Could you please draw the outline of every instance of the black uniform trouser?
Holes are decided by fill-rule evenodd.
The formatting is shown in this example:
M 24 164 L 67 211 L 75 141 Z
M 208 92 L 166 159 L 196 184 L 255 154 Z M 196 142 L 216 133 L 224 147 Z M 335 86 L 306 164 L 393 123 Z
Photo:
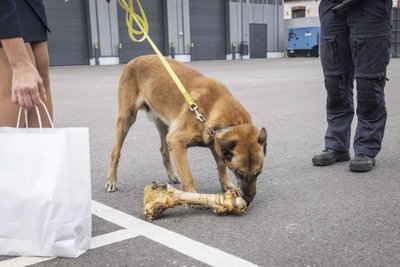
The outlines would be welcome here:
M 354 114 L 353 95 L 353 85 L 355 77 L 357 88 L 357 111 L 358 122 L 354 140 L 354 149 L 356 154 L 362 154 L 374 157 L 380 152 L 387 116 L 384 95 L 384 89 L 386 81 L 386 69 L 389 62 L 390 52 L 391 24 L 391 18 L 392 0 L 362 0 L 348 9 L 333 13 L 330 9 L 339 1 L 329 0 L 322 0 L 319 7 L 321 26 L 321 42 L 320 51 L 327 93 L 327 106 L 326 104 L 328 126 L 325 137 L 325 146 L 339 151 L 348 151 L 350 145 L 351 125 Z

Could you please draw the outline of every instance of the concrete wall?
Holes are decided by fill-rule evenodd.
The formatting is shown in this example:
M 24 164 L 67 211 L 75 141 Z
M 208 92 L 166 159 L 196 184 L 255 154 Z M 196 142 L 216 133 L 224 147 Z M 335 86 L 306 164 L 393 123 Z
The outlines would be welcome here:
M 249 43 L 249 23 L 260 23 L 267 24 L 267 48 L 268 52 L 282 52 L 284 49 L 284 35 L 283 30 L 284 26 L 283 15 L 283 5 L 266 5 L 242 3 L 230 3 L 229 7 L 230 15 L 229 21 L 230 23 L 230 42 L 235 42 L 239 45 L 242 41 Z
M 238 3 L 229 2 L 229 13 L 228 24 L 229 38 L 227 46 L 229 52 L 231 46 L 234 42 L 238 45 L 237 52 L 239 48 L 239 44 L 243 41 L 249 42 L 249 23 L 264 23 L 268 25 L 268 34 L 267 38 L 268 42 L 268 52 L 284 52 L 284 40 L 285 36 L 284 32 L 283 9 L 283 5 L 267 5 L 243 3 L 237 2 Z M 167 8 L 168 42 L 175 44 L 177 56 L 178 60 L 180 55 L 184 56 L 190 54 L 190 25 L 189 8 L 190 0 L 167 0 Z M 227 58 L 231 57 L 228 52 Z
M 227 9 L 227 34 L 226 36 L 227 58 L 231 58 L 230 49 L 234 41 L 237 45 L 237 52 L 239 52 L 239 46 L 242 41 L 249 43 L 249 23 L 260 23 L 267 24 L 267 48 L 268 52 L 283 52 L 285 47 L 284 42 L 285 36 L 283 14 L 283 5 L 273 4 L 250 4 L 249 1 L 239 2 L 231 2 L 226 0 Z M 121 9 L 116 1 L 107 2 L 103 0 L 81 0 L 87 1 L 88 29 L 90 44 L 89 50 L 91 51 L 89 58 L 91 65 L 98 64 L 119 64 L 119 56 L 118 45 L 120 41 L 118 19 L 118 9 Z M 165 39 L 167 47 L 173 42 L 176 48 L 175 51 L 177 60 L 185 61 L 190 60 L 190 45 L 191 39 L 190 14 L 189 10 L 190 0 L 158 0 L 165 1 L 166 8 L 165 13 L 165 21 L 167 30 Z

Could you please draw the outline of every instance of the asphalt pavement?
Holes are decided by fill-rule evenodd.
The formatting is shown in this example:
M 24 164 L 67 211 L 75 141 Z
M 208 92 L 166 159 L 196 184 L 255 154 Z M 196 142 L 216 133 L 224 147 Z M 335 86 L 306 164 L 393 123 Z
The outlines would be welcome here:
M 222 81 L 248 110 L 252 116 L 254 124 L 260 128 L 264 126 L 268 132 L 268 149 L 263 172 L 259 178 L 257 195 L 243 216 L 217 216 L 208 210 L 201 211 L 183 207 L 177 207 L 166 211 L 161 219 L 155 220 L 153 224 L 259 266 L 400 266 L 400 59 L 392 59 L 388 69 L 389 81 L 385 90 L 388 113 L 388 119 L 382 151 L 376 158 L 376 166 L 370 173 L 354 173 L 349 171 L 348 161 L 327 167 L 314 167 L 311 162 L 312 155 L 324 149 L 323 137 L 326 126 L 325 113 L 325 92 L 320 62 L 318 58 L 291 58 L 285 59 L 218 61 L 193 62 L 188 64 L 206 75 Z M 51 82 L 55 109 L 55 126 L 60 127 L 89 127 L 90 131 L 93 200 L 140 219 L 145 219 L 142 210 L 143 188 L 153 180 L 168 181 L 159 150 L 159 136 L 152 122 L 148 121 L 144 113 L 140 113 L 125 142 L 118 171 L 118 192 L 106 194 L 104 187 L 114 141 L 118 81 L 124 65 L 113 66 L 72 66 L 51 68 Z M 142 235 L 91 250 L 77 259 L 54 259 L 39 263 L 34 266 L 209 266 L 205 262 Z M 198 191 L 204 193 L 220 193 L 220 188 L 215 164 L 209 149 L 193 148 L 187 153 Z M 119 225 L 93 215 L 93 236 L 98 236 L 124 229 Z M 12 260 L 12 257 L 0 257 L 0 263 Z M 353 125 L 353 134 L 356 121 L 356 116 Z

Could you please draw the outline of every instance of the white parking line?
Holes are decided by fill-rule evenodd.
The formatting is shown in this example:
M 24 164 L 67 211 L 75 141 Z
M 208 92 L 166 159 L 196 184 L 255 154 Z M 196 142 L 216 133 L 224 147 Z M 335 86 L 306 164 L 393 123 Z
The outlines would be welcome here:
M 91 243 L 91 249 L 93 249 L 101 247 L 122 241 L 133 238 L 138 236 L 137 231 L 133 231 L 129 229 L 120 230 L 102 235 L 97 236 L 92 238 Z M 19 257 L 0 262 L 0 267 L 15 267 L 26 266 L 35 264 L 55 259 L 55 257 Z
M 256 266 L 254 264 L 220 250 L 188 238 L 184 236 L 150 223 L 109 207 L 97 202 L 93 201 L 93 214 L 122 227 L 129 229 L 136 229 L 141 235 L 158 242 L 181 253 L 212 266 Z
M 27 266 L 39 263 L 53 259 L 54 258 L 36 257 L 18 257 L 9 260 L 3 261 L 0 262 L 0 266 L 3 267 L 14 267 Z
M 119 242 L 139 236 L 136 230 L 126 229 L 122 229 L 124 230 L 120 230 L 106 234 L 98 236 L 92 238 L 91 245 L 90 249 L 93 249 Z
M 129 229 L 120 230 L 102 235 L 98 236 L 92 238 L 91 243 L 91 249 L 93 249 L 122 241 L 133 238 L 138 236 L 137 231 L 133 231 Z M 51 260 L 56 258 L 52 257 L 18 257 L 12 259 L 0 262 L 0 267 L 13 267 L 26 266 L 35 264 Z
M 93 249 L 112 244 L 139 236 L 143 236 L 166 246 L 190 257 L 197 260 L 212 266 L 247 267 L 252 267 L 257 265 L 222 251 L 163 228 L 132 216 L 92 200 L 92 213 L 97 216 L 112 223 L 127 229 L 117 231 L 92 238 L 91 250 Z M 50 260 L 55 258 L 31 257 L 20 257 L 0 262 L 0 267 L 7 267 L 26 266 Z

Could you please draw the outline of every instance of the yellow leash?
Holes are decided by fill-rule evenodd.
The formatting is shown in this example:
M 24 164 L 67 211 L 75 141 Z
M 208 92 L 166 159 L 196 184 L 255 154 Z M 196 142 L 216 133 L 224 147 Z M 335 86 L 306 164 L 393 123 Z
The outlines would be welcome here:
M 126 11 L 126 24 L 130 38 L 135 42 L 141 42 L 146 39 L 149 43 L 159 58 L 173 80 L 176 84 L 188 103 L 190 107 L 193 107 L 195 104 L 193 100 L 177 76 L 164 57 L 152 40 L 149 36 L 148 33 L 149 28 L 147 18 L 142 7 L 139 0 L 136 0 L 138 4 L 140 10 L 141 16 L 134 12 L 133 0 L 129 0 L 129 6 L 125 0 L 118 0 L 118 2 L 122 8 Z M 133 27 L 133 21 L 137 24 L 140 30 L 135 30 Z M 143 35 L 141 39 L 137 39 L 135 35 Z
M 165 58 L 162 54 L 149 36 L 148 33 L 149 28 L 147 18 L 144 11 L 142 6 L 139 0 L 136 0 L 140 11 L 141 15 L 137 14 L 134 9 L 133 0 L 129 0 L 129 4 L 124 0 L 118 0 L 119 5 L 126 11 L 126 24 L 130 38 L 135 42 L 141 42 L 147 39 L 147 40 L 161 61 L 163 65 L 175 83 L 188 104 L 191 111 L 195 113 L 196 117 L 204 126 L 212 138 L 214 135 L 214 130 L 208 127 L 205 117 L 198 111 L 198 107 L 181 82 Z M 139 27 L 139 31 L 133 28 L 134 21 Z M 139 39 L 135 38 L 138 35 L 144 35 Z

